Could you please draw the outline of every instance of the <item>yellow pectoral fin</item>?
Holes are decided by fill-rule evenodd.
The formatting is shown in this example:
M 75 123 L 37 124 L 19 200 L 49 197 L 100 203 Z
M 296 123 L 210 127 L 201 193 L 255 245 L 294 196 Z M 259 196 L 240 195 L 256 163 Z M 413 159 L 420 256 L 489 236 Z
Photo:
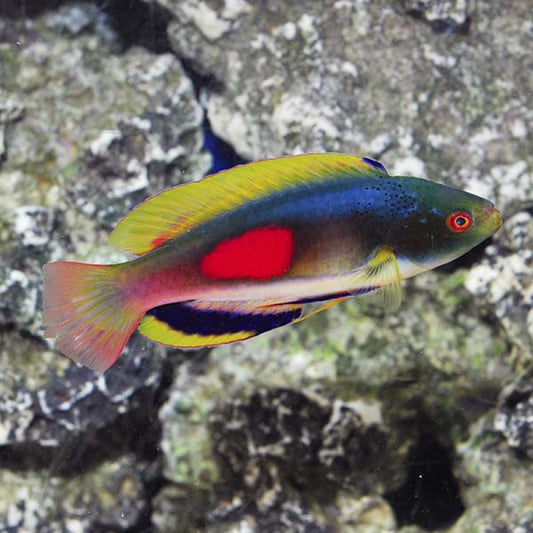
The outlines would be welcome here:
M 376 253 L 364 267 L 357 271 L 353 279 L 354 286 L 363 288 L 370 289 L 366 295 L 372 302 L 389 309 L 396 309 L 400 306 L 402 299 L 401 275 L 399 266 L 395 255 L 391 248 L 384 246 Z

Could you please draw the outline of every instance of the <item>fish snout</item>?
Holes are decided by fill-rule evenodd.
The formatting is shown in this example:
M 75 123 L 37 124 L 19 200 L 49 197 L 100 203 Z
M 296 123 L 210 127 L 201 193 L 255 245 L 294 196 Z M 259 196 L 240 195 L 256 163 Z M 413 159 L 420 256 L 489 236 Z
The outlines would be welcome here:
M 484 215 L 487 221 L 492 228 L 494 228 L 494 231 L 498 230 L 502 224 L 501 214 L 492 203 L 484 209 Z

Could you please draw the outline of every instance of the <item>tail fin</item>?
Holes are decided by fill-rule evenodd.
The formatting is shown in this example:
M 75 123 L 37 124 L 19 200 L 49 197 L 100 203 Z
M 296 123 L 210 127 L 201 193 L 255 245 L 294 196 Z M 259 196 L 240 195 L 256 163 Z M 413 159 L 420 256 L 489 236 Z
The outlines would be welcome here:
M 123 292 L 117 281 L 117 274 L 122 267 L 86 264 L 73 262 L 57 262 L 44 265 L 43 319 L 46 328 L 45 337 L 56 337 L 56 348 L 75 361 L 99 372 L 103 372 L 113 364 L 119 356 L 144 313 L 124 300 Z

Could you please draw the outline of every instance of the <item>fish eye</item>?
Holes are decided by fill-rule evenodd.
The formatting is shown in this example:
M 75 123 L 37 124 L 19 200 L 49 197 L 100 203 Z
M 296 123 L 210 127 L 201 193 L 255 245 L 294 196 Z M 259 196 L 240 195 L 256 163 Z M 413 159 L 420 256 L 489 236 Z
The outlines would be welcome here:
M 449 215 L 446 219 L 446 224 L 448 228 L 452 231 L 456 233 L 460 233 L 465 231 L 471 227 L 472 223 L 472 218 L 470 214 L 461 210 L 460 212 L 455 212 Z

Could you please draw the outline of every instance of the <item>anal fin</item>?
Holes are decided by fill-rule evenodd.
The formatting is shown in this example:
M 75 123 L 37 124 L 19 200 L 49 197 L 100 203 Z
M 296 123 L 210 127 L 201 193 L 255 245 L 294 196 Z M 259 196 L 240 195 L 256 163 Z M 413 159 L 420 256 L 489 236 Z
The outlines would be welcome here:
M 171 346 L 183 348 L 196 348 L 230 343 L 246 339 L 290 323 L 298 319 L 301 314 L 302 306 L 296 304 L 264 305 L 264 302 L 247 302 L 229 301 L 225 302 L 205 301 L 189 301 L 172 303 L 154 308 L 147 312 L 139 327 L 139 331 L 144 335 L 154 341 Z

